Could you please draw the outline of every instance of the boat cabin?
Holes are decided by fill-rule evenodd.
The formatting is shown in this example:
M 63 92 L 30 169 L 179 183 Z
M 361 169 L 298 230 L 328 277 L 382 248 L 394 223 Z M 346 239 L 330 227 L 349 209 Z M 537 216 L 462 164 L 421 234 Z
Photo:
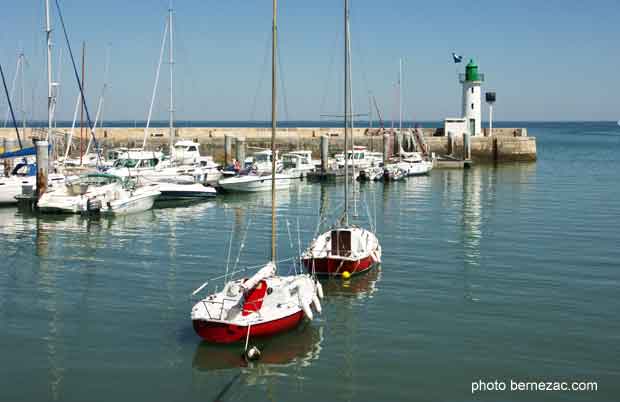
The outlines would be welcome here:
M 331 231 L 331 254 L 337 256 L 350 256 L 352 249 L 352 238 L 350 230 L 342 229 L 336 229 Z
M 283 155 L 282 157 L 283 165 L 284 169 L 295 168 L 302 168 L 313 169 L 314 167 L 311 157 L 311 151 L 295 151 Z
M 200 145 L 195 142 L 187 140 L 183 140 L 175 143 L 174 146 L 174 158 L 177 163 L 182 164 L 193 164 L 198 162 L 201 156 L 200 153 Z

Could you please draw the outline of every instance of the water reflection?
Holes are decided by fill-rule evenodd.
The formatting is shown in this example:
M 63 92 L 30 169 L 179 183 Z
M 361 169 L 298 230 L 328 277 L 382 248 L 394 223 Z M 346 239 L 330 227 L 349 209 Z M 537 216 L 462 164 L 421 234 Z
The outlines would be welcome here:
M 220 345 L 203 342 L 197 346 L 192 363 L 193 370 L 200 372 L 206 372 L 239 368 L 244 369 L 245 381 L 249 384 L 255 384 L 261 382 L 261 377 L 272 375 L 291 375 L 291 367 L 303 368 L 308 367 L 319 358 L 322 348 L 322 343 L 324 339 L 323 328 L 318 322 L 307 322 L 293 330 L 274 337 L 262 339 L 258 338 L 251 340 L 251 344 L 256 345 L 262 352 L 261 359 L 255 362 L 247 362 L 242 355 L 244 344 Z
M 475 295 L 477 285 L 472 283 L 471 278 L 475 276 L 480 266 L 481 213 L 481 193 L 482 189 L 481 178 L 481 170 L 476 168 L 463 171 L 463 201 L 462 224 L 464 271 L 464 298 L 471 301 L 479 301 L 479 297 Z
M 340 278 L 329 278 L 321 280 L 326 300 L 334 297 L 353 298 L 360 300 L 371 298 L 375 295 L 378 290 L 377 283 L 381 280 L 382 270 L 381 266 L 379 266 L 365 273 L 351 277 L 348 281 Z
M 454 203 L 456 199 L 456 192 L 452 193 L 454 189 L 458 188 L 458 177 L 462 174 L 462 209 L 461 218 L 463 253 L 463 286 L 465 299 L 474 302 L 480 301 L 480 286 L 474 282 L 480 273 L 481 265 L 481 243 L 484 237 L 482 230 L 485 216 L 493 215 L 498 203 L 498 186 L 507 186 L 511 188 L 511 204 L 502 207 L 507 208 L 520 206 L 520 194 L 525 193 L 536 172 L 536 163 L 529 164 L 499 165 L 483 168 L 479 166 L 461 171 L 448 171 L 444 180 L 444 201 L 450 204 Z

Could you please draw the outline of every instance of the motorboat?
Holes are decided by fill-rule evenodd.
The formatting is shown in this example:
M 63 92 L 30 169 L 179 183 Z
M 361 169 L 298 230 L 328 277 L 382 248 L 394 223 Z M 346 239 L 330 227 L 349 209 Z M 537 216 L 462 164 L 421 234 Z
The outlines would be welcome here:
M 224 178 L 219 180 L 218 184 L 224 191 L 231 192 L 254 192 L 267 191 L 271 189 L 272 177 L 271 171 L 270 173 L 265 172 L 261 173 L 249 171 L 237 176 Z M 294 177 L 285 173 L 276 173 L 275 177 L 276 181 L 275 185 L 277 190 L 289 188 Z
M 161 172 L 166 168 L 172 167 L 169 160 L 165 160 L 163 153 L 158 151 L 129 150 L 125 153 L 120 155 L 111 168 L 106 171 L 111 175 L 122 177 L 132 177 L 153 175 L 157 172 Z M 172 173 L 176 174 L 176 170 Z
M 384 181 L 398 181 L 403 180 L 406 176 L 406 172 L 398 163 L 393 164 L 389 164 L 385 166 L 384 173 Z
M 310 172 L 314 171 L 316 168 L 316 162 L 312 160 L 312 155 L 311 151 L 301 150 L 293 151 L 282 155 L 283 171 L 293 177 L 303 178 Z
M 363 146 L 354 146 L 352 150 L 347 150 L 347 159 L 350 167 L 357 169 L 363 169 L 372 166 L 377 166 L 382 160 L 382 154 L 374 152 L 370 152 Z M 345 163 L 344 153 L 340 153 L 335 155 L 336 161 L 339 168 L 343 168 Z
M 187 200 L 198 200 L 212 198 L 217 195 L 216 189 L 210 186 L 207 186 L 201 183 L 189 182 L 191 183 L 183 182 L 157 182 L 158 189 L 161 193 L 157 200 L 160 201 Z
M 277 276 L 276 264 L 269 262 L 251 277 L 229 281 L 221 291 L 212 294 L 198 301 L 191 310 L 191 318 L 194 330 L 202 338 L 213 343 L 231 343 L 243 341 L 248 337 L 266 337 L 294 328 L 306 317 L 312 321 L 315 312 L 321 313 L 321 305 L 319 299 L 323 295 L 320 283 L 307 274 L 288 276 Z
M 201 156 L 197 164 L 195 177 L 197 177 L 197 181 L 205 184 L 212 185 L 217 184 L 217 181 L 222 177 L 222 173 L 220 169 L 220 165 L 214 162 L 213 158 L 210 156 Z
M 82 175 L 75 179 L 67 181 L 64 186 L 59 187 L 42 195 L 37 204 L 39 211 L 45 213 L 100 213 L 117 215 L 141 212 L 151 209 L 156 199 L 161 193 L 156 185 L 137 185 L 136 181 L 104 173 L 90 173 Z
M 269 148 L 255 153 L 251 156 L 245 159 L 244 166 L 241 166 L 241 169 L 250 168 L 254 170 L 259 173 L 267 172 L 271 173 L 272 157 L 272 152 Z M 283 162 L 279 157 L 279 153 L 277 150 L 275 153 L 276 170 L 280 172 L 283 168 Z
M 405 171 L 406 176 L 416 176 L 429 174 L 432 169 L 433 165 L 432 161 L 425 160 L 419 152 L 401 152 L 402 159 L 397 163 L 398 167 Z
M 381 166 L 371 166 L 360 170 L 357 179 L 361 181 L 378 181 L 383 180 L 384 172 L 384 168 Z

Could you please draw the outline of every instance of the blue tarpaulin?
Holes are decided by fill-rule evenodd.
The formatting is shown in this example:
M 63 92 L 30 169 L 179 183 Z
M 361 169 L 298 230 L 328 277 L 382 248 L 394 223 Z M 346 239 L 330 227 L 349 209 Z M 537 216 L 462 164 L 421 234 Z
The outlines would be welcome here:
M 27 156 L 36 155 L 36 151 L 35 147 L 32 147 L 28 148 L 24 148 L 20 150 L 14 151 L 5 152 L 1 154 L 0 155 L 0 159 L 16 158 L 21 157 Z

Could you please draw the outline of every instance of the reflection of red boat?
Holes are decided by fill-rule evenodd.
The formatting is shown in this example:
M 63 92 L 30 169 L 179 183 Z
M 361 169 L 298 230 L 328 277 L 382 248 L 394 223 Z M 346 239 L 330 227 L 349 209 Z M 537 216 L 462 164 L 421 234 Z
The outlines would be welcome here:
M 349 298 L 351 297 L 360 299 L 372 296 L 378 289 L 377 284 L 380 279 L 381 273 L 381 266 L 380 266 L 362 275 L 358 275 L 348 280 L 344 281 L 340 278 L 330 278 L 322 281 L 323 290 L 325 295 L 330 299 L 344 297 Z
M 309 325 L 303 326 L 272 338 L 255 341 L 262 352 L 260 361 L 253 364 L 268 365 L 286 365 L 298 362 L 306 366 L 318 358 L 321 348 L 321 343 L 323 339 L 323 328 Z M 239 346 L 228 346 L 216 345 L 206 342 L 201 342 L 197 347 L 193 358 L 192 367 L 197 370 L 204 371 L 229 369 L 234 368 L 245 367 L 249 364 L 242 356 Z
M 331 230 L 322 234 L 316 238 L 302 256 L 303 262 L 308 272 L 320 275 L 342 275 L 345 271 L 352 275 L 368 271 L 381 262 L 381 248 L 375 235 L 370 231 L 360 228 L 351 226 Z

